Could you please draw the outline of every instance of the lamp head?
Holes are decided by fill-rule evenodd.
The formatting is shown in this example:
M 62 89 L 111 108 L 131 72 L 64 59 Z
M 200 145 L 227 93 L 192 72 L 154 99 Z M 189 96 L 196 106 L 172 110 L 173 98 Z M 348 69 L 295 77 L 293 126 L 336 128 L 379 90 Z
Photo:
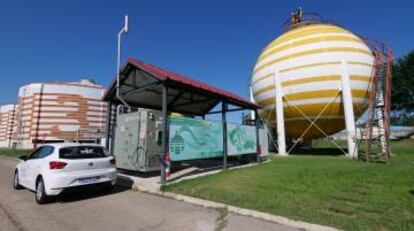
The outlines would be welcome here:
M 125 32 L 128 32 L 129 28 L 128 30 L 128 15 L 125 15 L 125 21 L 124 28 Z

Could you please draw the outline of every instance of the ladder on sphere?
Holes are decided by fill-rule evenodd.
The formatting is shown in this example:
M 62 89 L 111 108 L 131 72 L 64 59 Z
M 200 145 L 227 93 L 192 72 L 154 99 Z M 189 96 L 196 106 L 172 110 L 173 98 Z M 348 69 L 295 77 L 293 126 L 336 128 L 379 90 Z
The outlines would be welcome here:
M 365 131 L 366 149 L 364 159 L 369 162 L 387 162 L 390 158 L 389 134 L 390 120 L 391 88 L 392 68 L 393 58 L 392 51 L 386 51 L 383 45 L 382 47 L 374 52 L 375 58 L 375 63 L 373 80 L 370 84 L 368 108 L 368 116 Z

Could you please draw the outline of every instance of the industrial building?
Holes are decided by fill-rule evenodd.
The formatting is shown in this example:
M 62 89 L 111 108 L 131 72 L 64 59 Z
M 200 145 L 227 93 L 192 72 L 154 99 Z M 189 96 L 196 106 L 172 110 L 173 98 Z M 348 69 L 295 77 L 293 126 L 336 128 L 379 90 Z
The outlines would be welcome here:
M 105 88 L 88 79 L 83 79 L 78 82 L 31 83 L 20 87 L 18 94 L 18 101 L 16 117 L 16 127 L 13 140 L 17 147 L 22 148 L 32 148 L 41 143 L 71 141 L 94 142 L 98 141 L 105 133 L 106 118 L 107 108 L 106 103 L 101 101 Z
M 12 146 L 13 136 L 16 129 L 16 119 L 17 105 L 15 104 L 5 104 L 1 106 L 0 107 L 0 147 L 10 148 Z

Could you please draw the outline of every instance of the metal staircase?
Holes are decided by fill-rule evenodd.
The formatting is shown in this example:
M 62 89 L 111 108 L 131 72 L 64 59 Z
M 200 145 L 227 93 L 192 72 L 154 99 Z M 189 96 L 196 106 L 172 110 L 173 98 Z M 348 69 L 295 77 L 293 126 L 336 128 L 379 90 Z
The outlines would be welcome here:
M 364 134 L 363 133 L 366 143 L 366 148 L 365 155 L 360 157 L 369 162 L 387 162 L 390 158 L 389 133 L 390 122 L 389 117 L 390 117 L 391 83 L 392 73 L 393 55 L 391 50 L 387 50 L 383 44 L 377 44 L 374 48 L 375 62 L 374 73 L 372 81 L 370 84 L 369 98 L 367 114 L 368 116 Z

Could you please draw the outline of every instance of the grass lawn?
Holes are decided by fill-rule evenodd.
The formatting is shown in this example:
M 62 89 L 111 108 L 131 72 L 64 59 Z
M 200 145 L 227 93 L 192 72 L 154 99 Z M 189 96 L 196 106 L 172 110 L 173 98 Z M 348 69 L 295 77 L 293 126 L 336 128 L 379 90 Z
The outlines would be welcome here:
M 217 174 L 181 182 L 163 187 L 164 190 L 265 212 L 280 215 L 299 220 L 331 226 L 347 230 L 414 230 L 414 140 L 393 142 L 392 148 L 394 156 L 389 164 L 373 163 L 369 164 L 361 161 L 348 159 L 342 156 L 326 156 L 294 155 L 287 157 L 272 157 L 270 162 L 258 166 L 242 169 L 228 170 Z
M 31 150 L 23 149 L 16 149 L 14 150 L 10 148 L 0 148 L 0 156 L 6 156 L 17 157 L 28 154 L 32 151 Z

